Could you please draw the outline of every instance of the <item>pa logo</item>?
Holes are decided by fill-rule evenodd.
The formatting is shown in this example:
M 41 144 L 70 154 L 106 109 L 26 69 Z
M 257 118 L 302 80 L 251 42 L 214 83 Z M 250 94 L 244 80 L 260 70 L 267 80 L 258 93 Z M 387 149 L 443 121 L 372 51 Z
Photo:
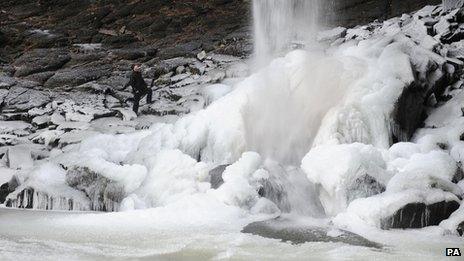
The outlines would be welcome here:
M 461 256 L 461 252 L 459 248 L 446 248 L 446 256 Z

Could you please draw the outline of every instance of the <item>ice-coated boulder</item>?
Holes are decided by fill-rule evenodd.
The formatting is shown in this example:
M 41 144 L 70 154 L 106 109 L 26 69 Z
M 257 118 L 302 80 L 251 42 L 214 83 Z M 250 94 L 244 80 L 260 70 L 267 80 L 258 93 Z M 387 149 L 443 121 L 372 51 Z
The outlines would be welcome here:
M 89 210 L 89 201 L 83 193 L 69 187 L 65 184 L 65 178 L 66 172 L 61 166 L 48 162 L 40 165 L 32 171 L 28 172 L 20 177 L 16 181 L 12 179 L 9 183 L 11 187 L 9 190 L 14 189 L 6 198 L 5 205 L 8 207 L 37 209 L 48 210 L 67 210 L 82 211 Z
M 9 147 L 7 156 L 8 162 L 8 166 L 13 169 L 27 169 L 33 167 L 34 163 L 32 158 L 31 151 L 29 148 L 22 146 Z
M 124 187 L 120 184 L 101 175 L 85 167 L 75 167 L 67 171 L 66 178 L 66 183 L 71 187 L 80 191 L 84 192 L 86 196 L 90 199 L 90 209 L 96 211 L 105 211 L 110 212 L 119 210 L 119 205 L 125 196 Z
M 327 215 L 335 215 L 345 210 L 350 202 L 358 198 L 371 196 L 385 191 L 385 180 L 389 175 L 386 169 L 385 163 L 380 153 L 372 146 L 357 143 L 349 144 L 320 146 L 312 149 L 304 158 L 302 162 L 302 168 L 309 179 L 318 187 L 319 195 L 322 205 Z
M 57 210 L 80 211 L 85 211 L 89 210 L 87 201 L 82 201 L 72 197 L 65 196 L 65 194 L 61 195 L 52 195 L 48 193 L 41 191 L 35 189 L 31 187 L 26 187 L 9 195 L 5 203 L 6 207 L 23 208 L 29 209 L 52 210 Z
M 459 208 L 460 200 L 452 193 L 437 189 L 411 189 L 403 191 L 392 193 L 388 191 L 371 197 L 358 199 L 352 202 L 347 209 L 347 211 L 336 216 L 333 221 L 337 225 L 345 227 L 349 227 L 352 222 L 361 221 L 367 225 L 374 227 L 385 229 L 400 228 L 404 229 L 415 228 L 438 225 L 443 221 L 447 219 Z
M 19 182 L 16 176 L 13 176 L 9 181 L 5 183 L 0 186 L 0 204 L 3 204 L 5 201 L 8 195 L 14 191 L 19 185 Z
M 421 228 L 429 226 L 439 225 L 441 221 L 445 220 L 450 217 L 451 214 L 459 208 L 459 202 L 454 200 L 449 201 L 441 201 L 436 203 L 430 204 L 419 202 L 409 203 L 403 206 L 392 215 L 382 220 L 382 229 L 399 228 L 405 229 L 412 228 Z

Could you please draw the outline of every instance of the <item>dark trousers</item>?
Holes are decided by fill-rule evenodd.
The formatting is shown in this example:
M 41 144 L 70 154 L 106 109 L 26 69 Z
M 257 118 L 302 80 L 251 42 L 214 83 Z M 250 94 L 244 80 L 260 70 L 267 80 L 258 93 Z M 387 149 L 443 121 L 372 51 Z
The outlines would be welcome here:
M 147 103 L 152 103 L 152 90 L 150 89 L 146 89 L 146 90 L 139 92 L 134 92 L 134 96 L 133 111 L 136 113 L 138 113 L 139 105 L 140 100 L 146 95 L 147 95 L 146 100 L 147 98 Z

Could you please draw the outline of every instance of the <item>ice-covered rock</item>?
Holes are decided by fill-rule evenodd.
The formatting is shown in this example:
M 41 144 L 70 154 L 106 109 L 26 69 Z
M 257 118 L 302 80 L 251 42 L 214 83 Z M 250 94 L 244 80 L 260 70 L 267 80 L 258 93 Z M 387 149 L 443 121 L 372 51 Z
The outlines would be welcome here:
M 420 190 L 413 189 L 395 193 L 390 193 L 386 192 L 381 194 L 366 198 L 357 199 L 350 204 L 346 212 L 338 215 L 334 218 L 334 223 L 342 227 L 350 227 L 352 224 L 360 221 L 370 226 L 386 229 L 395 228 L 420 228 L 428 226 L 438 225 L 441 221 L 445 220 L 455 211 L 459 208 L 460 201 L 454 194 L 437 189 Z
M 22 146 L 14 146 L 8 148 L 8 155 L 7 153 L 8 164 L 9 168 L 16 169 L 28 169 L 33 167 L 34 165 L 33 158 L 32 160 L 31 150 L 26 147 Z
M 122 185 L 99 174 L 85 167 L 73 167 L 66 172 L 66 184 L 75 189 L 84 192 L 86 196 L 90 199 L 90 210 L 111 212 L 114 211 L 118 211 L 120 205 L 126 194 L 123 185 Z
M 460 204 L 459 201 L 443 201 L 431 204 L 419 203 L 409 203 L 398 210 L 391 216 L 383 220 L 382 221 L 382 229 L 397 228 L 407 229 L 412 228 L 421 228 L 429 226 L 439 225 L 441 221 L 448 219 L 452 213 L 458 209 Z
M 305 157 L 302 162 L 302 168 L 307 175 L 310 181 L 319 186 L 319 197 L 327 215 L 333 216 L 343 211 L 349 204 L 353 200 L 360 197 L 366 197 L 380 193 L 384 190 L 385 184 L 391 174 L 387 172 L 385 163 L 380 153 L 374 147 L 361 144 L 352 144 L 348 145 L 322 146 L 313 148 Z
M 343 27 L 337 27 L 330 30 L 319 32 L 317 36 L 317 41 L 324 42 L 331 42 L 343 37 L 345 37 L 347 32 L 347 29 Z
M 133 111 L 129 109 L 119 108 L 114 109 L 117 111 L 119 115 L 122 119 L 124 121 L 130 121 L 137 118 L 137 114 Z
M 0 121 L 0 134 L 17 134 L 24 137 L 23 133 L 29 133 L 29 132 L 32 128 L 32 127 L 29 123 L 22 121 Z
M 5 205 L 9 207 L 38 209 L 49 210 L 89 210 L 89 202 L 85 195 L 81 192 L 68 187 L 65 183 L 65 170 L 53 163 L 45 163 L 26 175 L 20 185 L 15 190 L 7 196 Z
M 464 1 L 462 0 L 443 0 L 443 8 L 445 11 L 449 11 L 454 9 L 463 7 L 464 3 Z
M 11 193 L 19 186 L 19 182 L 16 176 L 13 176 L 9 181 L 5 183 L 0 186 L 0 204 L 3 204 L 5 201 L 7 196 Z
M 208 85 L 203 88 L 203 95 L 205 96 L 206 104 L 207 105 L 208 105 L 229 93 L 232 89 L 230 86 L 223 84 L 211 84 L 213 85 Z
M 32 123 L 33 125 L 38 127 L 41 128 L 45 127 L 49 122 L 50 124 L 50 116 L 46 115 L 40 115 L 42 116 L 37 116 L 32 119 Z
M 203 61 L 206 57 L 207 55 L 205 51 L 204 50 L 202 51 L 201 52 L 197 54 L 197 58 L 201 61 Z

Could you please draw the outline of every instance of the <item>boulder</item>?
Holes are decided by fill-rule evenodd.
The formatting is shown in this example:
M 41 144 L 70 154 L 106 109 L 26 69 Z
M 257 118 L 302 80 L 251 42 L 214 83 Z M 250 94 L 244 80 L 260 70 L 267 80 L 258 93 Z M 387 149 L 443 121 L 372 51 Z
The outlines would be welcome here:
M 222 175 L 225 170 L 229 165 L 220 165 L 209 171 L 209 174 L 211 186 L 212 189 L 216 189 L 220 187 L 224 182 Z
M 448 219 L 452 213 L 458 209 L 460 205 L 458 201 L 441 201 L 433 204 L 419 203 L 408 203 L 398 210 L 391 216 L 382 220 L 381 225 L 382 229 L 401 228 L 399 229 L 418 228 L 423 228 L 423 227 L 439 225 L 441 221 Z
M 19 182 L 16 176 L 13 176 L 10 180 L 10 181 L 5 183 L 0 186 L 0 204 L 3 204 L 5 201 L 8 195 L 14 191 L 19 185 Z
M 21 77 L 36 73 L 48 71 L 53 71 L 59 69 L 69 61 L 70 61 L 71 57 L 68 50 L 59 48 L 60 49 L 55 49 L 35 49 L 27 52 L 20 57 L 14 61 L 13 66 L 17 67 L 15 74 L 16 77 Z
M 16 111 L 27 111 L 33 108 L 40 107 L 50 102 L 51 100 L 50 94 L 46 92 L 25 87 L 14 86 L 10 88 L 10 89 L 7 95 L 4 99 L 5 109 L 8 109 Z
M 111 67 L 108 65 L 87 65 L 89 66 L 70 68 L 60 71 L 56 73 L 45 82 L 44 86 L 48 88 L 60 87 L 63 86 L 76 86 L 92 81 L 96 80 L 105 76 L 109 76 L 111 73 Z
M 285 242 L 290 242 L 294 244 L 301 244 L 309 242 L 339 242 L 351 245 L 373 248 L 381 248 L 381 245 L 378 244 L 351 232 L 339 230 L 332 233 L 326 228 L 305 225 L 289 220 L 288 221 L 281 218 L 273 220 L 251 223 L 243 228 L 242 233 L 246 233 L 274 239 L 279 239 Z
M 393 121 L 391 122 L 392 140 L 393 143 L 409 141 L 412 136 L 418 127 L 419 128 L 422 124 L 426 117 L 425 112 L 425 107 L 424 105 L 425 99 L 423 91 L 414 81 L 412 84 L 405 88 L 396 103 L 394 107 L 393 116 L 392 115 Z
M 77 190 L 84 192 L 86 196 L 90 199 L 90 209 L 96 211 L 105 211 L 107 212 L 118 211 L 120 204 L 125 197 L 124 187 L 116 182 L 109 179 L 85 167 L 74 167 L 69 169 L 66 175 L 66 183 L 71 187 Z
M 385 185 L 379 182 L 371 176 L 367 174 L 364 175 L 355 179 L 350 185 L 349 183 L 346 189 L 347 197 L 347 202 L 351 202 L 359 198 L 364 198 L 379 194 L 385 191 L 386 189 Z

